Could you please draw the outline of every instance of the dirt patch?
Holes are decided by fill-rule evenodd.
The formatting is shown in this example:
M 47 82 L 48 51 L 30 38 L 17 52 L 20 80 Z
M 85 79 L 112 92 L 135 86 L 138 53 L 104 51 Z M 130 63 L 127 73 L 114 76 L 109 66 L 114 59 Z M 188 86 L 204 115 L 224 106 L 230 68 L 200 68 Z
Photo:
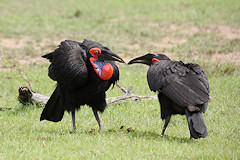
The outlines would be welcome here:
M 36 64 L 45 63 L 49 62 L 45 59 L 39 56 L 39 57 L 25 56 L 24 59 L 20 59 L 19 58 L 18 63 L 22 65 L 29 64 Z
M 15 49 L 19 49 L 30 46 L 28 45 L 31 45 L 32 48 L 33 46 L 33 49 L 40 52 L 44 50 L 49 49 L 49 46 L 55 46 L 57 47 L 60 43 L 62 41 L 66 39 L 59 39 L 58 41 L 54 41 L 50 39 L 46 38 L 42 39 L 40 42 L 34 41 L 32 37 L 29 37 L 27 36 L 19 39 L 8 38 L 4 38 L 0 39 L 0 47 L 5 48 Z
M 232 62 L 231 63 L 238 65 L 240 64 L 240 53 L 230 53 L 226 54 L 214 54 L 210 57 L 213 57 L 211 58 L 220 63 Z
M 130 49 L 140 49 L 141 48 L 140 44 L 136 43 L 135 44 L 131 44 L 127 45 Z
M 161 49 L 162 48 L 168 48 L 175 47 L 182 44 L 187 43 L 188 40 L 187 37 L 196 34 L 200 32 L 211 33 L 215 33 L 219 35 L 224 39 L 229 40 L 240 39 L 240 28 L 235 28 L 225 25 L 212 25 L 203 27 L 191 26 L 187 26 L 174 24 L 166 25 L 161 26 L 161 24 L 156 22 L 151 22 L 147 23 L 149 27 L 153 28 L 157 28 L 161 27 L 161 31 L 165 34 L 161 36 L 163 37 L 159 37 L 159 41 L 149 41 L 146 47 L 152 47 Z M 48 38 L 45 38 L 40 41 L 34 41 L 32 37 L 27 36 L 19 39 L 9 38 L 4 38 L 0 39 L 0 47 L 5 48 L 15 49 L 19 49 L 31 46 L 34 50 L 40 53 L 45 54 L 53 50 L 58 46 L 60 42 L 66 39 L 66 38 L 59 39 L 54 41 Z M 240 64 L 240 53 L 230 53 L 226 54 L 214 54 L 210 57 L 221 63 L 228 62 L 232 62 L 235 64 Z M 17 61 L 21 64 L 41 63 L 48 62 L 40 57 L 24 55 L 20 55 L 16 57 Z M 119 42 L 119 46 L 124 46 L 130 50 L 138 50 L 142 47 L 141 43 L 131 43 L 130 40 Z M 175 59 L 180 54 L 172 53 L 166 53 L 170 58 Z M 125 19 L 124 15 L 120 15 L 117 19 L 113 19 L 113 21 L 121 21 Z M 188 55 L 183 55 L 186 56 Z M 1 69 L 1 64 L 0 67 Z
M 236 39 L 240 39 L 240 29 L 235 28 L 228 26 L 224 25 L 221 25 L 217 26 L 218 31 L 221 35 L 227 39 L 231 40 Z
M 31 38 L 29 37 L 25 37 L 20 39 L 6 38 L 2 38 L 0 41 L 0 46 L 6 48 L 10 48 L 15 49 L 13 48 L 17 49 L 24 48 L 27 44 Z
M 161 27 L 161 30 L 164 32 L 166 32 L 170 34 L 177 33 L 179 33 L 186 36 L 188 35 L 192 35 L 197 33 L 201 30 L 196 26 L 187 26 L 181 25 L 172 24 L 165 26 Z
M 162 32 L 166 34 L 166 36 L 160 37 L 160 41 L 157 42 L 155 41 L 150 42 L 149 44 L 155 47 L 166 48 L 168 48 L 175 47 L 175 46 L 183 44 L 187 42 L 187 36 L 189 36 L 197 33 L 200 31 L 198 27 L 194 26 L 189 27 L 185 27 L 182 25 L 171 24 L 167 26 L 162 26 L 161 28 Z M 150 23 L 151 25 L 149 26 L 155 26 L 158 24 L 154 23 Z
M 180 39 L 175 37 L 169 36 L 165 36 L 167 37 L 163 37 L 160 42 L 153 42 L 153 41 L 149 43 L 150 45 L 161 48 L 169 48 L 182 44 L 187 42 L 187 39 L 181 38 L 183 39 Z
M 185 35 L 193 35 L 199 32 L 201 30 L 197 27 L 195 26 L 191 26 L 193 27 L 190 27 L 186 29 L 184 29 L 184 28 L 180 30 L 180 34 L 181 33 Z

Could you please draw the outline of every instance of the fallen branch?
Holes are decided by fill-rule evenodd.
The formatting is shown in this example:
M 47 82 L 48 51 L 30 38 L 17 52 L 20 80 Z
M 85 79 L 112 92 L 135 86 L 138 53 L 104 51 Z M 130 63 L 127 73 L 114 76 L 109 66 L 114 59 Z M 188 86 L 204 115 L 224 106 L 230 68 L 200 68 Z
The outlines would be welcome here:
M 40 94 L 36 93 L 32 90 L 32 86 L 30 82 L 26 76 L 25 76 L 21 70 L 19 70 L 19 72 L 23 79 L 28 83 L 29 87 L 19 87 L 19 93 L 18 97 L 19 101 L 23 103 L 23 104 L 30 103 L 35 103 L 44 106 L 47 102 L 50 97 Z M 131 93 L 133 87 L 131 86 L 128 87 L 128 89 L 126 89 L 122 87 L 117 83 L 116 84 L 116 88 L 118 89 L 126 95 L 123 96 L 106 98 L 107 104 L 119 103 L 120 102 L 130 99 L 133 101 L 137 101 L 143 99 L 149 99 L 147 100 L 155 99 L 158 97 L 156 96 L 138 96 L 134 94 Z
M 152 100 L 150 99 L 155 99 L 158 97 L 156 96 L 143 96 L 129 95 L 130 96 L 126 96 L 112 97 L 106 98 L 107 104 L 109 104 L 116 103 L 121 101 L 125 101 L 129 99 L 131 99 L 133 101 L 137 101 L 143 99 Z
M 131 93 L 133 87 L 131 86 L 128 87 L 128 89 L 126 89 L 122 87 L 117 83 L 116 84 L 117 89 L 118 89 L 122 92 L 126 94 L 124 96 L 114 97 L 110 97 L 106 99 L 108 104 L 116 103 L 122 101 L 124 101 L 130 99 L 133 101 L 137 101 L 143 99 L 152 100 L 150 99 L 155 99 L 157 98 L 156 94 L 155 96 L 139 96 Z
M 49 97 L 44 95 L 33 92 L 32 90 L 27 87 L 23 87 L 21 86 L 18 91 L 19 91 L 18 99 L 24 104 L 29 103 L 35 103 L 41 105 L 45 105 L 47 102 L 49 98 Z M 133 101 L 137 101 L 143 99 L 152 100 L 150 99 L 155 99 L 158 97 L 156 96 L 138 96 L 134 94 L 131 93 L 132 87 L 133 86 L 128 87 L 128 89 L 126 89 L 122 87 L 118 84 L 116 84 L 117 88 L 118 89 L 125 94 L 124 96 L 114 97 L 112 97 L 106 98 L 107 104 L 111 104 L 120 102 L 125 101 L 129 99 L 130 99 Z
M 50 97 L 40 94 L 34 92 L 30 89 L 27 87 L 25 87 L 21 86 L 21 88 L 20 86 L 18 90 L 19 92 L 18 99 L 24 104 L 30 103 L 34 103 L 33 102 L 40 105 L 45 105 Z

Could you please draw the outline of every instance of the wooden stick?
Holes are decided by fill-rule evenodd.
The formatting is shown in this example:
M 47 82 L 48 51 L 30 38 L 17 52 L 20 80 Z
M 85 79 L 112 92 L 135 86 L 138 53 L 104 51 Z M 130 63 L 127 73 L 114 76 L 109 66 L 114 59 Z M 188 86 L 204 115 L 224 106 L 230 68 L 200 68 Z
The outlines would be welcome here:
M 31 83 L 23 73 L 20 69 L 19 72 L 23 79 L 28 83 L 29 87 L 22 87 L 24 86 L 19 87 L 19 93 L 18 98 L 23 104 L 30 103 L 35 103 L 44 106 L 47 102 L 50 97 L 40 94 L 33 92 Z M 123 87 L 121 87 L 117 82 L 115 87 L 125 94 L 124 96 L 106 98 L 107 104 L 111 104 L 121 102 L 130 99 L 133 101 L 137 101 L 143 99 L 149 99 L 147 100 L 155 99 L 158 97 L 156 96 L 138 96 L 134 94 L 131 93 L 133 87 L 131 86 L 128 87 L 128 89 L 126 89 Z

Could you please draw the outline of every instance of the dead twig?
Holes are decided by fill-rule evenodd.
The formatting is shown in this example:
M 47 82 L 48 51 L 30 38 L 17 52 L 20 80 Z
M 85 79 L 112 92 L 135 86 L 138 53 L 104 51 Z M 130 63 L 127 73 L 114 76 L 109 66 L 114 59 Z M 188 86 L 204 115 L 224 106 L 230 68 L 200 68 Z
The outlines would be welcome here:
M 119 102 L 129 100 L 127 99 L 131 99 L 133 101 L 137 101 L 143 99 L 152 100 L 150 99 L 155 99 L 157 98 L 156 94 L 155 96 L 139 96 L 131 93 L 133 87 L 131 86 L 128 87 L 128 89 L 126 89 L 123 87 L 121 87 L 117 82 L 116 85 L 117 89 L 118 89 L 122 92 L 126 94 L 124 96 L 114 97 L 110 97 L 106 99 L 107 103 L 110 104 Z
M 28 83 L 30 90 L 32 90 L 32 86 L 30 82 L 20 69 L 19 70 L 18 69 L 19 73 L 26 82 Z

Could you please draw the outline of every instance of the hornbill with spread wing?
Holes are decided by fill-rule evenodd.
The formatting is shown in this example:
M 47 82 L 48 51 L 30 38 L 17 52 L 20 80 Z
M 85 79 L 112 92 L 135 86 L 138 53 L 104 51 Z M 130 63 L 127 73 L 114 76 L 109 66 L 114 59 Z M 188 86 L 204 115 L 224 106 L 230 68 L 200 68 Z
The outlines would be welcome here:
M 165 123 L 161 135 L 163 136 L 172 115 L 177 114 L 186 115 L 190 132 L 190 138 L 203 138 L 207 136 L 207 128 L 202 114 L 207 110 L 208 102 L 210 101 L 209 94 L 209 85 L 207 76 L 205 71 L 200 65 L 191 63 L 185 64 L 180 61 L 171 61 L 166 55 L 162 54 L 155 54 L 149 53 L 145 55 L 132 60 L 127 64 L 140 63 L 145 64 L 150 66 L 147 74 L 147 78 L 150 90 L 155 92 L 158 91 L 158 97 L 160 105 L 161 111 L 161 118 L 165 120 Z
M 41 115 L 40 120 L 47 120 L 55 122 L 61 121 L 65 110 L 72 113 L 73 130 L 76 131 L 75 118 L 75 110 L 80 108 L 80 106 L 87 104 L 92 108 L 94 114 L 99 126 L 99 130 L 103 130 L 101 122 L 98 115 L 98 112 L 103 112 L 107 105 L 105 99 L 105 93 L 112 84 L 114 85 L 119 78 L 119 71 L 117 66 L 114 61 L 125 63 L 119 56 L 114 53 L 109 49 L 99 43 L 89 40 L 84 39 L 82 43 L 74 41 L 68 40 L 63 41 L 56 50 L 42 57 L 49 59 L 51 63 L 48 70 L 48 74 L 51 79 L 57 82 L 57 86 L 47 103 Z

